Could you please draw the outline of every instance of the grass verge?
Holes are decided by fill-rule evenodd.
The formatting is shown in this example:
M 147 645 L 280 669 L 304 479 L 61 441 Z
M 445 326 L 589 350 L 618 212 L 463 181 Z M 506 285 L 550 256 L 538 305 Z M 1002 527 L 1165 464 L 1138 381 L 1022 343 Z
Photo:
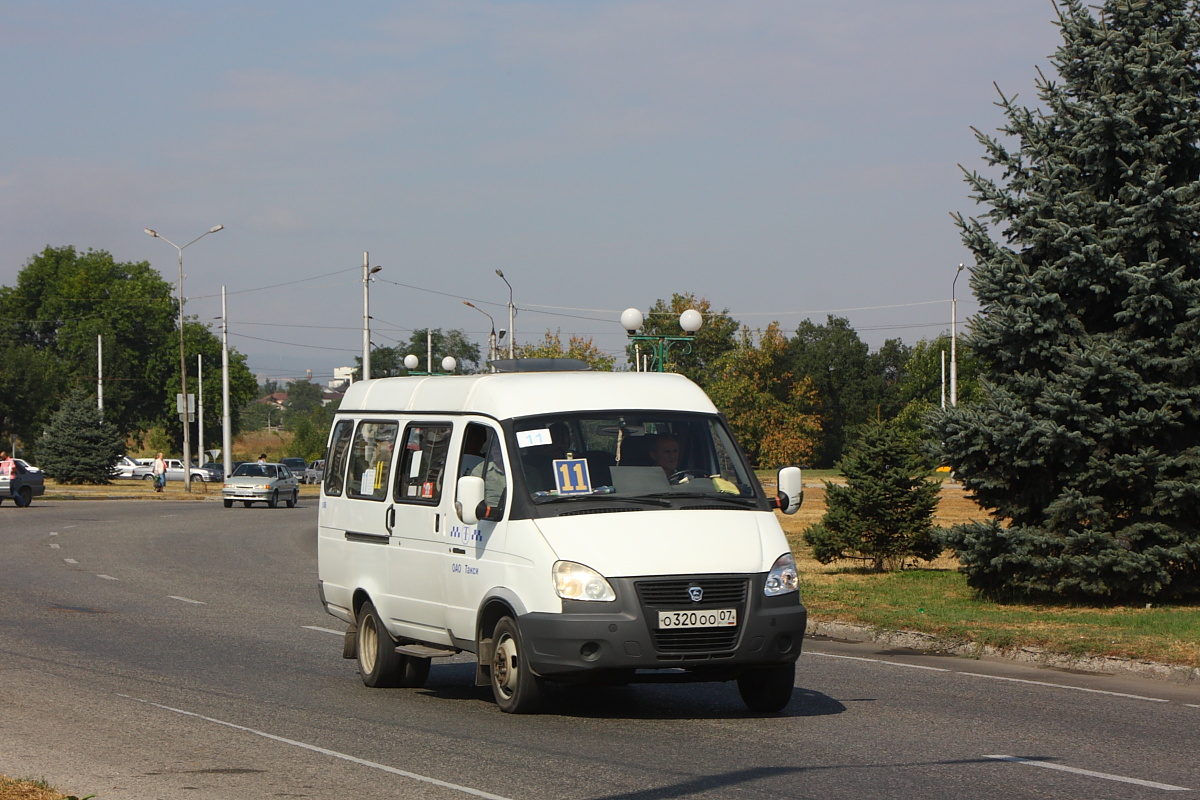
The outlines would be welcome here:
M 823 565 L 815 560 L 801 533 L 824 514 L 824 488 L 806 485 L 804 505 L 795 517 L 780 516 L 800 569 L 804 602 L 815 619 L 852 623 L 884 629 L 917 631 L 953 641 L 988 645 L 1003 649 L 1033 647 L 1070 656 L 1110 656 L 1200 668 L 1200 606 L 1094 607 L 1069 605 L 1001 604 L 982 599 L 968 586 L 954 558 L 943 557 L 926 567 L 885 574 L 871 573 L 849 563 Z M 936 520 L 942 527 L 985 516 L 956 484 L 944 484 Z
M 65 795 L 55 790 L 42 780 L 30 779 L 13 779 L 0 774 L 0 800 L 86 800 L 95 795 L 89 795 L 85 798 Z

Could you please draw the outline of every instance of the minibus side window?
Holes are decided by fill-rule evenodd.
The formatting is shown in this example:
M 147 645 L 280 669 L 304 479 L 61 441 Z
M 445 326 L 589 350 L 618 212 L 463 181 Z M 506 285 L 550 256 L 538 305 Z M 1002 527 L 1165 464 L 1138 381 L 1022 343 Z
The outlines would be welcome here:
M 342 493 L 346 468 L 346 459 L 353 430 L 353 422 L 349 420 L 342 420 L 336 425 L 326 457 L 326 468 L 323 491 L 328 496 L 340 496 Z
M 346 485 L 347 496 L 364 499 L 383 500 L 387 497 L 392 460 L 399 427 L 397 422 L 368 420 L 361 422 L 350 449 L 349 466 Z
M 435 504 L 439 502 L 442 493 L 451 431 L 450 423 L 421 423 L 409 425 L 405 431 L 403 448 L 396 477 L 393 499 L 398 502 L 411 502 Z

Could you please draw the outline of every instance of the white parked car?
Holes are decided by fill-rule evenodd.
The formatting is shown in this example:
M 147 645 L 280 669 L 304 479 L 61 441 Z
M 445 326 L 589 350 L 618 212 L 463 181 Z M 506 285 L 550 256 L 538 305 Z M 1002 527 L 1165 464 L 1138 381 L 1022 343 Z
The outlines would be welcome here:
M 171 458 L 165 460 L 167 466 L 166 479 L 169 481 L 180 481 L 184 480 L 183 464 L 181 459 L 175 459 Z M 209 472 L 194 465 L 191 469 L 191 481 L 209 482 L 211 480 L 219 480 L 219 477 L 214 478 Z M 144 480 L 153 480 L 153 467 L 151 466 L 150 472 L 144 476 Z M 150 463 L 153 464 L 153 458 Z
M 303 482 L 307 484 L 319 484 L 324 480 L 325 459 L 317 459 L 308 465 L 304 473 Z
M 116 478 L 143 479 L 152 474 L 152 467 L 141 463 L 127 456 L 121 456 L 112 468 L 112 477 Z

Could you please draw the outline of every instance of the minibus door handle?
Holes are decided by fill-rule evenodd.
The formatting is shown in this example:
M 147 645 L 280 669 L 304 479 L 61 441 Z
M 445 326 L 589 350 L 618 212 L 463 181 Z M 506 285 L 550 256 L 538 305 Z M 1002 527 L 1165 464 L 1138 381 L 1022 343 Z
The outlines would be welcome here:
M 385 513 L 385 526 L 389 535 L 391 535 L 395 524 L 395 509 L 394 505 L 389 505 Z

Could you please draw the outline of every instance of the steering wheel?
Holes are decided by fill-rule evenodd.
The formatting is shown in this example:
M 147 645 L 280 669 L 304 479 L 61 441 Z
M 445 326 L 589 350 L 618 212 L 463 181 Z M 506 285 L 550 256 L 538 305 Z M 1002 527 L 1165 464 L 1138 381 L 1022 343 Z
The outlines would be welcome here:
M 702 478 L 709 477 L 702 472 L 697 470 L 688 470 L 679 470 L 671 474 L 668 479 L 670 484 L 680 484 L 685 478 L 692 477 Z

